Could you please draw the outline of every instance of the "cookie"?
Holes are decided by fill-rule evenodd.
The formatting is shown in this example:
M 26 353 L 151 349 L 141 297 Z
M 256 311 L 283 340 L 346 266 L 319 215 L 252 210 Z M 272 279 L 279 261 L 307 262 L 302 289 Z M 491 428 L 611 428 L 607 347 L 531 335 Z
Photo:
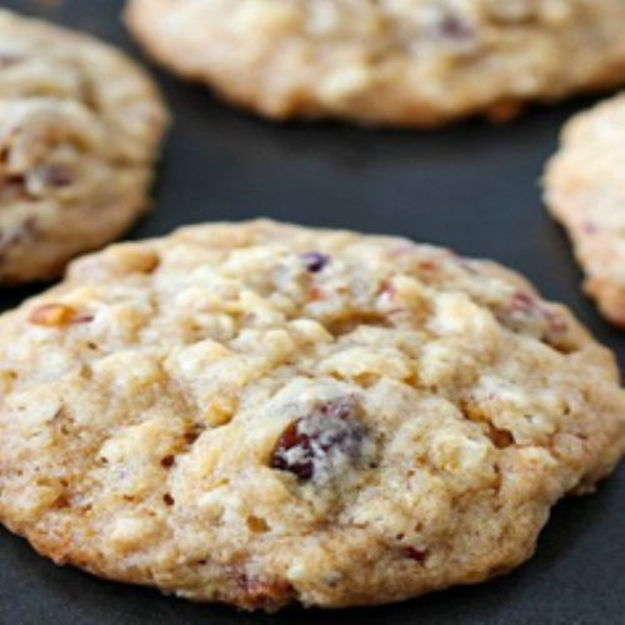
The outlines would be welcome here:
M 548 162 L 545 177 L 545 196 L 547 205 L 553 216 L 563 224 L 572 239 L 575 253 L 586 275 L 584 290 L 596 300 L 603 315 L 614 324 L 625 327 L 625 180 L 623 173 L 625 166 L 625 95 L 620 95 L 576 116 L 566 125 L 562 134 L 560 151 Z
M 566 493 L 586 493 L 616 465 L 625 445 L 625 400 L 612 355 L 596 343 L 564 307 L 543 301 L 521 277 L 491 263 L 463 259 L 448 251 L 395 238 L 308 229 L 267 221 L 191 226 L 165 238 L 117 245 L 73 263 L 63 283 L 0 318 L 0 519 L 55 562 L 75 565 L 111 579 L 155 586 L 183 597 L 271 610 L 294 601 L 325 607 L 371 604 L 403 599 L 450 585 L 477 582 L 509 570 L 531 556 L 551 506 Z
M 274 119 L 336 117 L 368 124 L 432 127 L 478 113 L 500 121 L 515 115 L 527 101 L 555 101 L 575 92 L 603 87 L 625 81 L 625 4 L 620 0 L 407 0 L 400 2 L 376 2 L 368 0 L 129 0 L 125 21 L 142 44 L 158 60 L 185 78 L 206 82 L 230 101 Z
M 146 210 L 153 165 L 167 120 L 167 114 L 155 87 L 143 71 L 117 50 L 90 37 L 0 9 L 0 285 L 60 276 L 67 261 L 79 253 L 97 248 L 119 236 Z

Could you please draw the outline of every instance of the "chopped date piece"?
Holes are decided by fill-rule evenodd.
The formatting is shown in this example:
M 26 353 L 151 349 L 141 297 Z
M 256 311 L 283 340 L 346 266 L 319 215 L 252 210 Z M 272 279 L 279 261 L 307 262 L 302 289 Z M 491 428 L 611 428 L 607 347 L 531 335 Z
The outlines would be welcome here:
M 345 397 L 320 404 L 308 414 L 292 423 L 286 428 L 278 440 L 271 455 L 270 466 L 275 469 L 291 472 L 298 477 L 300 481 L 314 480 L 324 482 L 332 478 L 344 464 L 353 464 L 360 458 L 366 431 L 359 418 L 361 408 L 353 397 Z
M 330 258 L 329 256 L 320 252 L 312 251 L 301 254 L 302 261 L 307 270 L 312 273 L 317 273 L 323 270 L 329 262 Z

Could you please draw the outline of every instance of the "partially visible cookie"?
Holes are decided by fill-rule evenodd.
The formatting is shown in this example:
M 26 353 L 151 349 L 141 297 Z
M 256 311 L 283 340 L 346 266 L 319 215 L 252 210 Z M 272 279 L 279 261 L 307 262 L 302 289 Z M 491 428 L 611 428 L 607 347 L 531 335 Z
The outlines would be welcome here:
M 144 72 L 119 51 L 91 37 L 0 9 L 0 285 L 59 276 L 67 261 L 79 253 L 97 248 L 123 233 L 147 208 L 147 195 L 159 146 L 167 121 L 167 114 L 155 87 Z
M 431 127 L 477 113 L 501 120 L 515 115 L 527 101 L 554 101 L 573 93 L 625 82 L 625 2 L 618 0 L 404 0 L 398 3 L 366 0 L 129 0 L 125 18 L 132 31 L 155 58 L 184 77 L 208 83 L 230 101 L 274 119 L 336 117 L 363 123 Z
M 566 126 L 562 134 L 560 150 L 548 164 L 545 178 L 546 202 L 551 212 L 566 228 L 573 242 L 575 253 L 586 275 L 584 286 L 587 293 L 597 300 L 600 310 L 606 318 L 617 325 L 625 327 L 625 94 L 602 103 L 590 110 L 574 117 Z
M 519 276 L 492 263 L 463 259 L 446 250 L 398 239 L 258 222 L 193 226 L 161 239 L 117 245 L 75 262 L 62 284 L 0 317 L 0 520 L 25 537 L 44 555 L 113 579 L 152 585 L 190 599 L 224 601 L 246 608 L 274 609 L 296 600 L 308 605 L 343 606 L 394 601 L 455 584 L 474 583 L 509 570 L 530 557 L 551 507 L 562 495 L 589 491 L 620 459 L 625 443 L 625 398 L 612 355 L 597 344 L 564 307 L 546 302 Z

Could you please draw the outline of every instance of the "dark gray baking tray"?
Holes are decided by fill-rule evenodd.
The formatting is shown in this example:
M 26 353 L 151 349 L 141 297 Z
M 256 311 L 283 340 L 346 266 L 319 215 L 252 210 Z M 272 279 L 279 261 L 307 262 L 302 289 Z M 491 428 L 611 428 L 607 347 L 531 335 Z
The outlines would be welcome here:
M 275 126 L 238 113 L 213 100 L 202 88 L 190 86 L 154 69 L 176 116 L 155 192 L 155 210 L 130 234 L 134 238 L 163 234 L 180 224 L 219 219 L 239 219 L 262 215 L 309 224 L 397 234 L 449 246 L 465 254 L 494 258 L 519 269 L 534 281 L 547 297 L 567 302 L 600 339 L 616 350 L 625 365 L 625 335 L 609 328 L 578 291 L 580 278 L 563 232 L 546 215 L 540 200 L 539 178 L 544 160 L 554 150 L 560 124 L 574 111 L 592 102 L 584 99 L 552 109 L 534 109 L 513 124 L 497 128 L 475 121 L 435 133 L 368 131 L 331 124 Z M 366 609 L 325 612 L 292 608 L 276 616 L 244 614 L 224 606 L 196 605 L 162 596 L 155 591 L 105 582 L 69 568 L 58 568 L 36 554 L 21 540 L 0 529 L 0 625 L 204 625 L 421 624 L 514 625 L 518 624 L 617 625 L 625 623 L 625 465 L 592 497 L 565 501 L 555 509 L 532 560 L 508 576 L 477 586 L 454 589 L 400 604 Z M 95 33 L 139 55 L 119 22 L 120 0 L 69 0 L 62 2 L 14 0 L 1 4 Z M 11 308 L 37 287 L 0 291 L 0 309 Z

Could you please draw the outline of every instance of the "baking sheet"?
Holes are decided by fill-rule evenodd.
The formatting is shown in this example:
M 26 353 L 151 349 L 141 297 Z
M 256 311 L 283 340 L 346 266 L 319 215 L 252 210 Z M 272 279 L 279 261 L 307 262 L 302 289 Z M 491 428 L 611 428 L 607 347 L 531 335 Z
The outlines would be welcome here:
M 625 335 L 606 325 L 578 289 L 581 276 L 572 259 L 564 232 L 549 219 L 541 205 L 539 183 L 543 162 L 555 148 L 559 126 L 572 113 L 594 101 L 582 98 L 552 109 L 535 109 L 508 126 L 496 127 L 475 120 L 437 133 L 372 131 L 331 124 L 276 126 L 235 111 L 214 100 L 202 87 L 191 86 L 152 68 L 177 118 L 161 164 L 154 209 L 129 235 L 131 239 L 164 234 L 181 224 L 221 219 L 242 219 L 261 215 L 318 226 L 357 228 L 364 231 L 396 234 L 451 247 L 463 254 L 493 258 L 523 271 L 548 298 L 566 302 L 602 341 L 614 349 L 625 366 Z M 407 602 L 375 608 L 325 612 L 293 608 L 274 616 L 241 613 L 225 606 L 197 605 L 162 596 L 155 591 L 102 581 L 74 569 L 59 568 L 33 552 L 24 541 L 0 529 L 0 625 L 109 625 L 188 624 L 233 625 L 341 623 L 347 625 L 390 623 L 394 625 L 438 624 L 514 625 L 527 623 L 581 625 L 624 623 L 625 605 L 625 469 L 624 465 L 593 497 L 568 500 L 558 505 L 540 539 L 536 557 L 510 575 L 481 585 L 454 589 Z M 63 2 L 16 0 L 1 4 L 94 33 L 140 56 L 119 22 L 120 0 L 67 0 Z M 12 307 L 41 286 L 0 291 L 0 310 Z

